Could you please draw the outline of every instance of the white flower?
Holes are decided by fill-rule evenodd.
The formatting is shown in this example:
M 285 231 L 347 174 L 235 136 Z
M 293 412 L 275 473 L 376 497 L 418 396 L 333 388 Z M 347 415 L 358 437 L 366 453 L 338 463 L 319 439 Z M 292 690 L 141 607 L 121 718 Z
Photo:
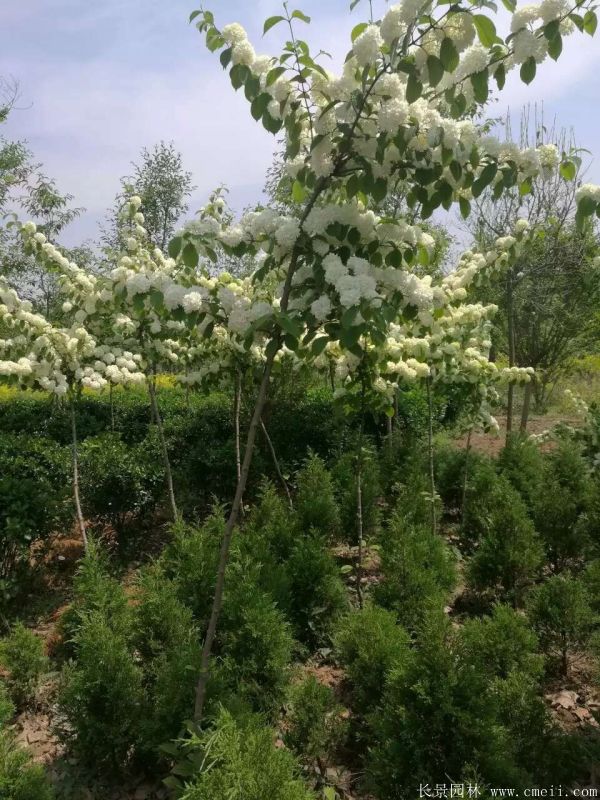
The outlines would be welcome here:
M 512 17 L 510 30 L 513 34 L 525 27 L 529 24 L 534 22 L 540 17 L 540 6 L 535 4 L 530 4 L 516 10 Z
M 577 190 L 575 196 L 577 203 L 578 203 L 585 198 L 589 198 L 595 202 L 600 202 L 600 186 L 588 183 L 580 186 Z
M 406 101 L 395 98 L 381 105 L 378 117 L 378 126 L 381 131 L 386 132 L 396 132 L 400 126 L 406 123 L 409 118 L 409 106 Z
M 390 45 L 397 39 L 404 35 L 406 31 L 406 26 L 403 19 L 402 5 L 394 5 L 388 9 L 381 23 L 380 32 L 385 44 Z
M 275 238 L 277 242 L 284 251 L 290 251 L 293 247 L 300 233 L 300 225 L 299 220 L 291 219 L 288 220 L 278 227 L 275 233 Z
M 367 27 L 357 38 L 354 42 L 353 47 L 353 51 L 359 66 L 365 66 L 374 63 L 380 55 L 381 47 L 384 43 L 378 26 L 372 24 Z
M 321 322 L 327 319 L 332 307 L 329 299 L 325 294 L 311 304 L 310 308 L 317 321 Z
M 247 66 L 251 66 L 256 58 L 255 50 L 249 41 L 245 40 L 235 44 L 232 50 L 231 60 L 234 65 L 239 64 Z
M 247 35 L 245 29 L 238 23 L 232 23 L 225 26 L 222 30 L 223 37 L 228 44 L 234 45 L 247 40 Z
M 193 290 L 183 296 L 181 303 L 186 313 L 191 313 L 202 310 L 205 297 L 203 291 Z

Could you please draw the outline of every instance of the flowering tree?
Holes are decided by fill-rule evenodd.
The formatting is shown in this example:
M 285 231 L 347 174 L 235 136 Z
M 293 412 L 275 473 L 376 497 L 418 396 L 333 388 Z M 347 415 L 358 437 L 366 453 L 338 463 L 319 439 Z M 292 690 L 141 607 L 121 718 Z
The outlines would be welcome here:
M 272 134 L 285 133 L 287 172 L 293 176 L 292 193 L 302 212 L 295 218 L 267 210 L 250 214 L 220 237 L 223 246 L 237 256 L 261 250 L 267 255 L 254 280 L 270 280 L 279 285 L 280 307 L 255 325 L 269 334 L 262 380 L 247 439 L 240 478 L 223 540 L 213 608 L 206 635 L 196 702 L 196 720 L 201 719 L 212 644 L 220 611 L 228 550 L 239 510 L 276 353 L 284 343 L 293 351 L 308 344 L 315 353 L 333 341 L 362 361 L 367 340 L 383 346 L 391 323 L 401 324 L 435 314 L 438 304 L 431 289 L 410 270 L 417 258 L 426 258 L 429 242 L 421 228 L 378 217 L 368 205 L 383 201 L 397 179 L 406 182 L 408 205 L 427 219 L 436 208 L 459 204 L 465 217 L 470 212 L 470 199 L 492 184 L 497 197 L 512 186 L 527 187 L 540 168 L 559 167 L 559 154 L 502 147 L 478 130 L 471 117 L 488 101 L 490 79 L 502 90 L 508 70 L 518 68 L 525 83 L 534 79 L 538 62 L 561 55 L 563 37 L 576 27 L 593 34 L 597 19 L 586 3 L 551 0 L 514 12 L 507 40 L 499 38 L 493 21 L 474 4 L 457 3 L 450 6 L 417 0 L 407 0 L 390 8 L 381 21 L 370 20 L 354 27 L 352 47 L 340 77 L 329 74 L 311 55 L 308 44 L 296 37 L 293 24 L 310 20 L 299 10 L 272 17 L 265 22 L 265 32 L 279 24 L 288 24 L 291 36 L 279 58 L 257 56 L 243 28 L 237 23 L 218 30 L 211 12 L 197 11 L 192 14 L 212 51 L 221 50 L 220 59 L 235 89 L 243 88 L 254 116 Z M 598 209 L 600 192 L 587 186 L 579 192 L 578 223 Z M 203 240 L 188 236 L 180 237 L 173 249 L 174 256 L 192 246 L 202 254 Z

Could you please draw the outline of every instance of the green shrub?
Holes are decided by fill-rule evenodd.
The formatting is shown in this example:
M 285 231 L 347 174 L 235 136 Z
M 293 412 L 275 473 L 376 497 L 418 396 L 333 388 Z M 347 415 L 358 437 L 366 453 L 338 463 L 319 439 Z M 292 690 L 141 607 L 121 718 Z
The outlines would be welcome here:
M 469 468 L 465 501 L 461 523 L 461 535 L 463 542 L 463 546 L 467 551 L 473 549 L 489 532 L 497 518 L 497 512 L 498 506 L 505 506 L 510 504 L 514 498 L 520 499 L 518 494 L 505 477 L 499 477 L 494 464 L 489 458 L 482 457 L 474 459 Z
M 588 563 L 582 576 L 582 580 L 587 591 L 589 602 L 595 614 L 600 614 L 600 559 L 596 559 Z
M 442 783 L 450 776 L 465 774 L 468 767 L 475 768 L 482 778 L 493 785 L 518 786 L 527 776 L 515 763 L 515 755 L 509 732 L 498 723 L 495 704 L 491 701 L 486 680 L 479 672 L 469 667 L 463 668 L 458 658 L 450 622 L 441 612 L 427 614 L 419 635 L 415 652 L 389 672 L 380 708 L 372 719 L 375 742 L 369 753 L 366 766 L 368 787 L 379 800 L 395 800 L 399 797 L 414 796 L 420 785 Z
M 315 454 L 311 454 L 307 459 L 297 478 L 298 489 L 295 503 L 295 507 L 302 530 L 308 533 L 312 530 L 326 537 L 330 537 L 339 530 L 339 510 L 336 502 L 332 478 L 323 461 Z
M 546 459 L 542 488 L 538 495 L 534 511 L 536 527 L 544 542 L 549 558 L 557 569 L 562 569 L 580 559 L 588 551 L 590 544 L 585 515 L 590 495 L 590 484 L 587 465 L 578 447 L 570 442 L 562 442 Z
M 142 513 L 151 509 L 155 504 L 162 489 L 162 475 L 155 465 L 162 465 L 162 459 L 156 456 L 152 463 L 146 456 L 144 446 L 128 446 L 117 433 L 105 433 L 99 436 L 87 438 L 80 447 L 82 502 L 86 514 L 95 519 L 110 523 L 121 538 L 129 523 L 137 521 Z
M 343 709 L 336 701 L 332 689 L 318 682 L 314 676 L 310 675 L 291 687 L 284 739 L 285 744 L 307 765 L 329 763 L 336 750 L 342 743 L 347 726 L 345 720 L 341 716 Z
M 468 566 L 468 583 L 479 592 L 488 592 L 498 599 L 505 600 L 517 605 L 521 602 L 524 590 L 539 570 L 543 561 L 543 548 L 529 518 L 523 501 L 518 493 L 502 475 L 496 478 L 499 485 L 496 493 L 495 504 L 490 507 L 486 531 Z
M 495 605 L 490 616 L 467 620 L 461 629 L 459 639 L 464 661 L 471 664 L 477 669 L 491 678 L 506 679 L 511 673 L 516 672 L 534 679 L 540 678 L 543 670 L 543 657 L 538 651 L 538 640 L 527 619 L 507 605 Z
M 569 669 L 569 661 L 575 650 L 586 646 L 597 619 L 591 607 L 587 591 L 583 582 L 566 574 L 553 576 L 532 591 L 528 599 L 528 611 L 531 621 L 539 636 L 541 644 L 553 658 L 558 659 L 562 673 L 567 676 Z
M 181 734 L 185 720 L 189 719 L 193 707 L 195 686 L 200 667 L 201 638 L 191 610 L 182 604 L 177 595 L 177 586 L 165 576 L 159 564 L 145 569 L 139 578 L 133 625 L 133 641 L 136 652 L 140 654 L 144 685 L 145 705 L 140 723 L 140 748 L 156 760 L 156 750 L 162 744 L 173 740 Z
M 293 642 L 289 624 L 270 596 L 256 584 L 251 565 L 242 562 L 231 564 L 229 569 L 218 637 L 218 648 L 221 665 L 221 679 L 247 701 L 254 711 L 271 711 L 281 705 L 288 684 Z
M 221 508 L 217 506 L 201 527 L 197 528 L 179 523 L 173 527 L 173 537 L 163 552 L 160 560 L 166 576 L 175 581 L 179 600 L 192 610 L 195 619 L 202 629 L 209 617 L 212 600 L 220 546 L 224 530 L 224 522 Z
M 0 727 L 0 797 L 4 800 L 54 800 L 55 795 L 42 766 L 33 764 L 27 752 L 18 746 L 8 731 L 3 731 Z
M 501 474 L 505 475 L 511 483 L 519 492 L 531 513 L 536 506 L 540 495 L 543 490 L 543 483 L 544 457 L 535 443 L 518 435 L 512 435 L 498 457 L 498 466 Z
M 357 523 L 357 455 L 352 453 L 346 453 L 338 459 L 332 471 L 332 475 L 336 488 L 336 494 L 340 512 L 340 529 L 343 540 L 355 544 L 358 538 Z M 379 470 L 378 463 L 372 453 L 364 453 L 363 458 L 361 480 L 361 505 L 363 529 L 363 537 L 367 537 L 373 534 L 376 530 L 379 518 L 378 500 L 381 492 Z
M 6 724 L 10 721 L 16 712 L 15 705 L 11 699 L 7 685 L 3 682 L 0 682 L 0 732 Z
M 348 601 L 345 587 L 340 577 L 339 569 L 323 542 L 322 536 L 311 534 L 298 540 L 286 565 L 289 595 L 288 600 L 288 612 L 296 636 L 299 640 L 313 649 L 327 643 L 330 632 L 340 614 L 347 609 Z
M 444 607 L 456 582 L 455 559 L 444 540 L 431 532 L 430 528 L 409 528 L 405 524 L 397 511 L 390 523 L 389 530 L 383 533 L 381 549 L 381 563 L 382 581 L 375 587 L 374 596 L 384 607 L 395 610 L 401 623 L 411 629 L 417 625 L 425 609 L 433 605 Z
M 406 631 L 397 624 L 395 614 L 383 608 L 373 605 L 367 605 L 362 610 L 349 613 L 338 624 L 334 639 L 336 653 L 350 680 L 355 705 L 358 710 L 365 713 L 379 706 L 387 675 L 394 666 L 404 663 L 409 656 L 410 639 Z
M 9 673 L 7 681 L 13 702 L 20 708 L 32 701 L 42 676 L 47 669 L 47 659 L 44 652 L 44 644 L 41 638 L 24 626 L 21 622 L 17 622 L 12 628 L 8 636 L 0 642 L 0 663 Z
M 122 630 L 113 628 L 107 619 L 97 610 L 83 616 L 74 638 L 75 660 L 64 667 L 58 698 L 59 713 L 66 723 L 61 732 L 75 755 L 88 766 L 97 770 L 119 771 L 128 764 L 139 737 L 140 712 L 143 700 L 142 673 L 128 640 Z
M 186 781 L 186 785 L 181 795 L 181 800 L 268 800 L 314 800 L 314 795 L 302 784 L 297 764 L 289 751 L 274 747 L 273 734 L 260 717 L 236 721 L 227 711 L 222 710 L 217 717 L 214 727 L 206 731 L 199 737 L 195 735 L 185 744 L 191 763 L 196 765 L 193 776 Z M 209 752 L 210 758 L 201 757 Z

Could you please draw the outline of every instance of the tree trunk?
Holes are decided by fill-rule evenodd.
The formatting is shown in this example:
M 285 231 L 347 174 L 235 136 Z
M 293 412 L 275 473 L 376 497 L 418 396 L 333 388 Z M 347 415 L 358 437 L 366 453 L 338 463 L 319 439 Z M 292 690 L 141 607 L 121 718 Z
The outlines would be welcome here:
M 525 385 L 520 425 L 520 431 L 523 435 L 526 433 L 530 409 L 531 400 L 533 389 L 533 379 Z
M 437 532 L 436 493 L 435 484 L 434 456 L 433 439 L 433 417 L 432 394 L 431 387 L 432 379 L 430 375 L 426 380 L 428 409 L 428 452 L 429 470 L 431 503 L 431 528 L 434 536 Z
M 111 427 L 111 431 L 114 432 L 115 430 L 114 404 L 113 401 L 113 385 L 111 382 L 109 385 L 109 397 L 110 407 Z
M 357 469 L 357 523 L 358 549 L 356 571 L 356 586 L 359 608 L 363 609 L 362 576 L 362 569 L 363 553 L 362 549 L 363 535 L 362 491 L 362 443 L 359 455 Z
M 80 501 L 79 480 L 78 450 L 76 416 L 76 403 L 75 398 L 71 396 L 70 404 L 71 408 L 72 455 L 72 472 L 73 492 L 77 521 L 85 552 L 87 553 L 88 547 L 88 539 Z
M 156 396 L 155 374 L 151 374 L 148 378 L 148 386 L 153 416 L 158 429 L 159 439 L 165 470 L 166 480 L 173 521 L 177 522 L 179 515 L 176 503 L 170 461 L 162 421 L 160 414 Z
M 466 503 L 468 483 L 468 473 L 470 460 L 471 444 L 471 440 L 473 428 L 470 427 L 468 432 L 465 453 L 465 458 L 463 482 L 461 504 L 461 528 L 464 529 L 466 514 Z
M 289 488 L 281 470 L 275 450 L 270 436 L 262 418 L 260 421 L 261 428 L 266 440 L 275 468 L 277 474 L 286 494 L 290 510 L 293 510 L 293 503 Z
M 392 417 L 386 414 L 387 441 L 388 454 L 391 458 L 393 454 L 393 430 Z
M 515 346 L 514 323 L 513 289 L 512 278 L 512 270 L 510 270 L 507 276 L 507 288 L 506 292 L 507 308 L 508 359 L 510 368 L 515 365 Z M 508 386 L 507 403 L 506 428 L 506 444 L 509 440 L 512 432 L 513 413 L 514 407 L 514 383 L 511 381 Z

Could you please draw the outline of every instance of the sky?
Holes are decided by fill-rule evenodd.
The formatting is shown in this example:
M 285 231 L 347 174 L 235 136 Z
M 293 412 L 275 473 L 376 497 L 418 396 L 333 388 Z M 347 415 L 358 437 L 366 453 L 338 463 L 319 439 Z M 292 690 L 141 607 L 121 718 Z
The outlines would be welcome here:
M 47 174 L 55 179 L 61 191 L 70 192 L 86 211 L 63 233 L 63 243 L 70 246 L 98 237 L 98 227 L 119 188 L 119 178 L 129 173 L 142 148 L 170 140 L 182 152 L 185 167 L 192 172 L 196 189 L 190 203 L 190 214 L 204 203 L 211 190 L 222 183 L 229 187 L 231 205 L 238 211 L 259 199 L 277 141 L 252 118 L 243 94 L 234 92 L 215 55 L 205 48 L 204 39 L 188 21 L 190 12 L 200 5 L 193 0 L 104 0 L 94 3 L 84 0 L 0 0 L 0 75 L 18 80 L 20 91 L 19 103 L 0 132 L 8 138 L 25 140 Z M 528 88 L 512 74 L 500 101 L 490 108 L 494 117 L 510 112 L 517 118 L 524 103 L 543 103 L 544 119 L 575 130 L 578 145 L 591 151 L 586 180 L 600 182 L 600 32 L 595 39 L 577 33 L 567 39 L 559 62 L 547 61 L 538 70 L 537 78 Z M 350 29 L 366 16 L 366 0 L 350 13 L 348 0 L 297 0 L 296 5 L 313 18 L 309 27 L 298 23 L 314 54 L 321 48 L 332 54 L 323 64 L 336 72 L 348 48 Z M 284 31 L 277 27 L 262 38 L 263 19 L 282 10 L 279 0 L 207 0 L 219 27 L 234 20 L 244 25 L 258 53 L 278 54 Z M 500 33 L 507 20 L 503 11 L 497 27 Z M 386 3 L 375 0 L 376 11 L 383 11 Z

